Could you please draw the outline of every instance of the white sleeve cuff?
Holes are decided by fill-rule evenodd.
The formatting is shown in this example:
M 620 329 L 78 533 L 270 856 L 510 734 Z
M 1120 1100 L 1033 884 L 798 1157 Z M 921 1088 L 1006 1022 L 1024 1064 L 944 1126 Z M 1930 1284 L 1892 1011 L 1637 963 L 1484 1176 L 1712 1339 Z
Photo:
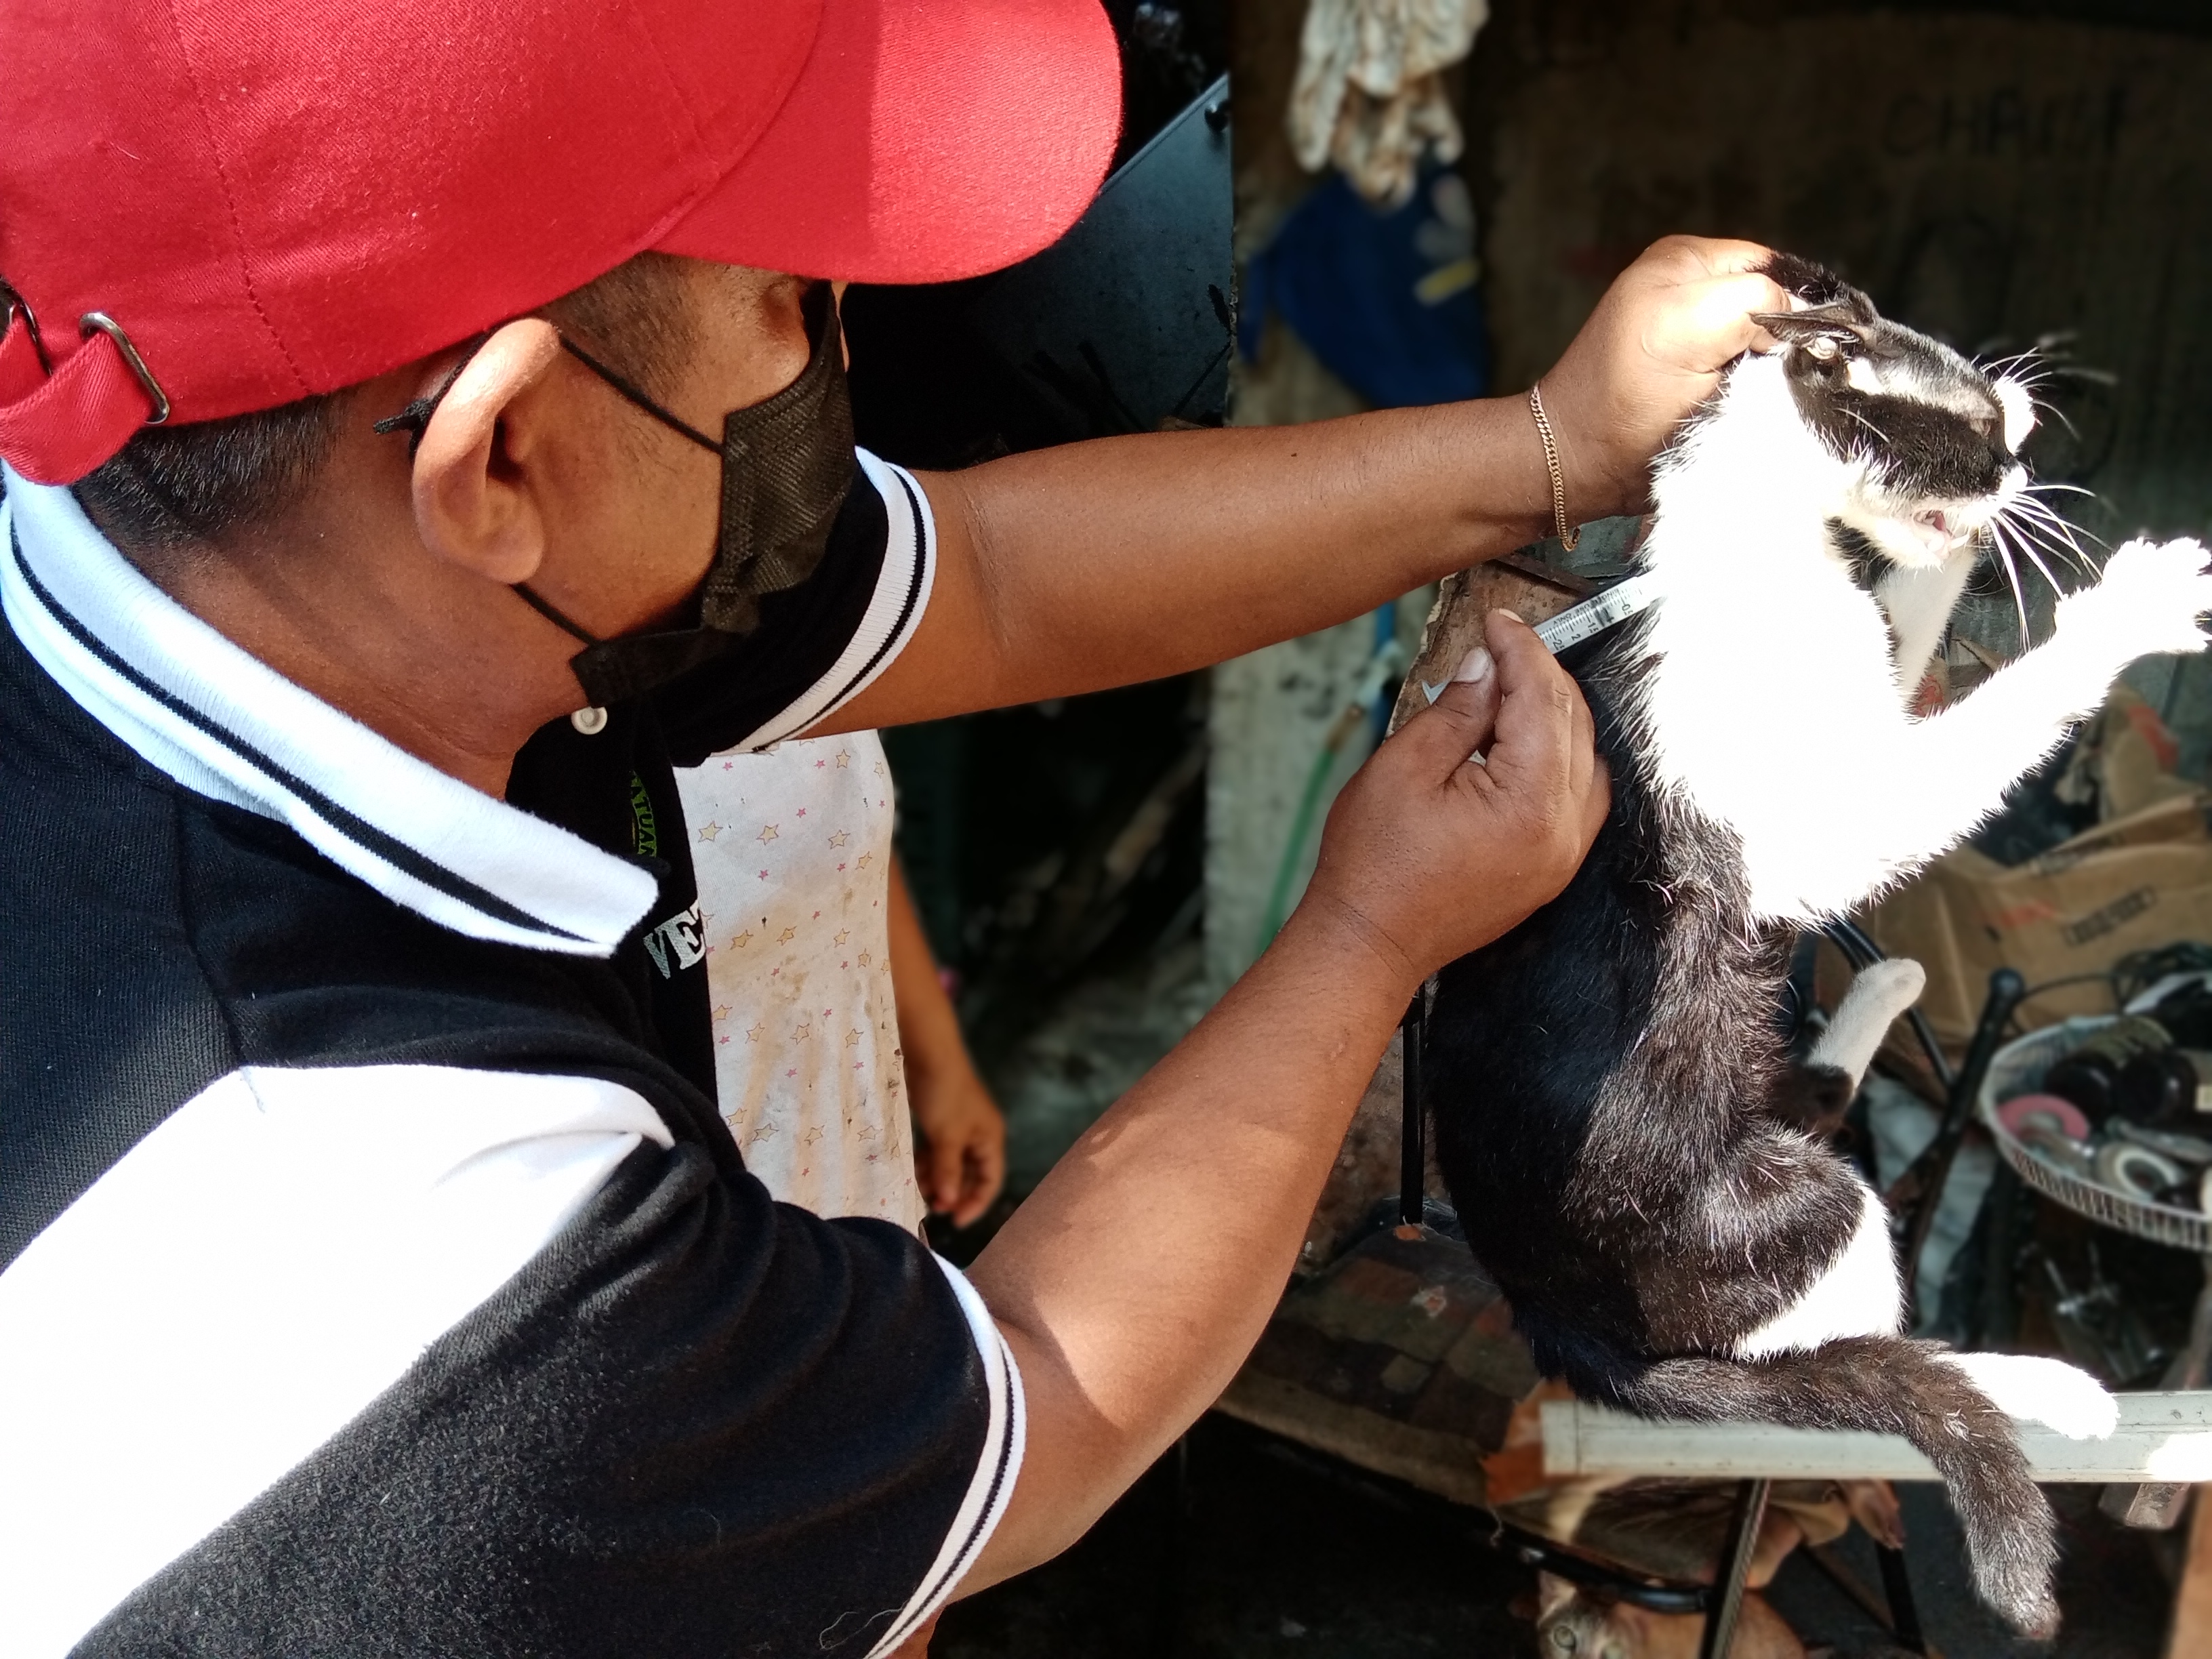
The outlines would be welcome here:
M 926 608 L 933 588 L 938 541 L 927 495 L 910 473 L 863 450 L 856 450 L 859 465 L 884 501 L 888 525 L 885 554 L 877 585 L 858 630 L 834 664 L 801 696 L 734 747 L 740 751 L 759 750 L 798 735 L 830 716 L 872 684 L 908 643 Z
M 936 1557 L 911 1597 L 866 1657 L 878 1659 L 894 1651 L 941 1608 L 974 1564 L 1002 1516 L 1013 1490 L 1025 1449 L 1025 1411 L 1018 1365 L 981 1297 L 963 1274 L 943 1258 L 933 1256 L 946 1277 L 968 1319 L 985 1372 L 990 1408 L 984 1444 L 967 1493 Z

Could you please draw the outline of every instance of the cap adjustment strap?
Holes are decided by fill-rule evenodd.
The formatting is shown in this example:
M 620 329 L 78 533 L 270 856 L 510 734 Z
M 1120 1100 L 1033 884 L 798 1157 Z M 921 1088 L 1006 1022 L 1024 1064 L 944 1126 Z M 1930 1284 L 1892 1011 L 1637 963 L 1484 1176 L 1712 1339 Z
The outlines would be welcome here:
M 117 454 L 140 427 L 167 419 L 170 402 L 121 327 L 104 313 L 88 313 L 80 323 L 86 342 L 57 366 L 51 363 L 27 304 L 11 289 L 7 291 L 6 330 L 0 337 L 0 456 L 27 479 L 42 484 L 72 484 Z

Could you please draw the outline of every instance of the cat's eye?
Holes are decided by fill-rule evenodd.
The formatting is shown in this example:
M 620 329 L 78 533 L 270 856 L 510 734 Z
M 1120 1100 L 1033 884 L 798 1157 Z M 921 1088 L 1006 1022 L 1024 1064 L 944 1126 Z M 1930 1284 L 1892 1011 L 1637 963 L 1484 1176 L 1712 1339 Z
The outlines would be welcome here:
M 1550 1639 L 1553 1644 L 1565 1652 L 1573 1652 L 1577 1645 L 1575 1632 L 1563 1626 L 1554 1627 L 1550 1633 Z

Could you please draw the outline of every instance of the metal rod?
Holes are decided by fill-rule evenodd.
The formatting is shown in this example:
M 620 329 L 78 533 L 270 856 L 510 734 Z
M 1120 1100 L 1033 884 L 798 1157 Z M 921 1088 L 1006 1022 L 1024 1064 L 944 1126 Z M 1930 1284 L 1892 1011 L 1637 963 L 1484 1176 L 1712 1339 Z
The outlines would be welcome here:
M 1502 1522 L 1486 1540 L 1493 1547 L 1506 1551 L 1522 1564 L 1584 1587 L 1598 1589 L 1609 1597 L 1659 1613 L 1679 1615 L 1704 1613 L 1711 1605 L 1714 1592 L 1711 1586 L 1662 1583 L 1643 1578 L 1601 1561 L 1574 1553 L 1547 1539 Z
M 1421 1068 L 1422 1030 L 1425 1011 L 1425 989 L 1417 992 L 1401 1020 L 1401 1139 L 1400 1214 L 1401 1225 L 1421 1226 L 1425 1222 L 1425 1162 Z
M 1889 1613 L 1889 1621 L 1895 1644 L 1911 1654 L 1924 1655 L 1928 1650 L 1911 1583 L 1904 1551 L 1877 1543 L 1875 1552 Z
M 1939 1133 L 1887 1195 L 1893 1207 L 1902 1193 L 1911 1204 L 1901 1261 L 1907 1300 L 1917 1315 L 1917 1266 L 1942 1200 L 1954 1160 L 1972 1119 L 1975 1101 L 2004 1032 L 2027 990 L 2025 980 L 2011 968 L 2000 968 L 1991 974 L 1987 998 L 1960 1072 L 1952 1083 Z
M 1706 1620 L 1700 1650 L 1701 1659 L 1725 1659 L 1733 1643 L 1747 1578 L 1771 1490 L 1771 1481 L 1762 1478 L 1744 1481 L 1720 1564 L 1720 1574 L 1715 1583 L 1715 1599 Z

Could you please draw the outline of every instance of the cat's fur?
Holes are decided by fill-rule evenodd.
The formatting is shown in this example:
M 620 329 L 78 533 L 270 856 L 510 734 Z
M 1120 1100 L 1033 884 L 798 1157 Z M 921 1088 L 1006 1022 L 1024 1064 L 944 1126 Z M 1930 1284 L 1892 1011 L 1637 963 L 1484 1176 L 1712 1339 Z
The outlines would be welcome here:
M 1780 260 L 1773 271 L 1801 307 L 1766 321 L 1784 349 L 1741 359 L 1656 469 L 1656 517 L 1640 556 L 1664 596 L 1645 616 L 1566 654 L 1591 706 L 1613 784 L 1612 815 L 1567 891 L 1506 937 L 1443 970 L 1427 1023 L 1425 1065 L 1439 1165 L 1475 1253 L 1504 1288 L 1540 1366 L 1587 1396 L 1656 1417 L 1767 1421 L 1901 1433 L 1931 1459 L 1952 1490 L 1983 1596 L 2023 1631 L 2054 1628 L 2052 1521 L 2011 1435 L 2007 1413 L 2081 1436 L 2110 1432 L 2114 1405 L 2089 1377 L 2054 1360 L 1961 1355 L 1900 1336 L 1901 1296 L 1883 1206 L 1857 1175 L 1774 1109 L 1786 1068 L 1772 1021 L 1791 931 L 1854 906 L 1958 842 L 2141 655 L 2199 649 L 2212 586 L 2196 544 L 2127 544 L 2097 585 L 2059 602 L 2054 636 L 2003 667 L 1960 705 L 1918 720 L 1907 708 L 1994 519 L 2027 488 L 2017 451 L 2033 421 L 2025 391 L 1877 314 L 1866 297 L 1802 261 Z M 1855 1085 L 1890 1020 L 1919 993 L 1917 968 L 1895 963 L 1861 975 L 1813 1060 Z
M 1698 1659 L 1705 1620 L 1703 1614 L 1659 1614 L 1628 1602 L 1608 1599 L 1546 1573 L 1539 1575 L 1538 1650 L 1543 1659 Z M 1804 1644 L 1759 1595 L 1752 1591 L 1744 1596 L 1729 1659 L 1805 1659 Z

